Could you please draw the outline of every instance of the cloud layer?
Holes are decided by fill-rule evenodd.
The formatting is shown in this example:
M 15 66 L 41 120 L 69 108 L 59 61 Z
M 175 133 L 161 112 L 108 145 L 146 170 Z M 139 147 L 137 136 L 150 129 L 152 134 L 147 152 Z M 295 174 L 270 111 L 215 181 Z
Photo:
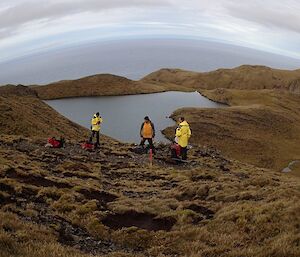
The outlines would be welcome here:
M 250 1 L 230 0 L 187 0 L 183 1 L 175 0 L 2 0 L 0 4 L 0 52 L 5 53 L 0 59 L 12 58 L 9 52 L 19 55 L 26 54 L 35 50 L 51 45 L 81 42 L 83 38 L 79 36 L 84 34 L 87 40 L 124 37 L 163 36 L 189 37 L 198 38 L 208 38 L 218 41 L 224 41 L 288 54 L 297 56 L 299 52 L 300 24 L 300 2 L 296 0 L 268 0 L 262 1 L 254 0 Z M 91 34 L 86 33 L 91 30 Z
M 9 1 L 10 5 L 0 12 L 0 29 L 6 29 L 22 25 L 30 22 L 55 19 L 73 15 L 75 14 L 89 12 L 102 12 L 109 9 L 116 9 L 133 7 L 137 8 L 157 6 L 163 6 L 166 2 L 159 0 L 116 0 L 112 1 L 108 0 L 71 0 L 62 1 L 56 0 L 22 0 L 20 1 Z M 11 4 L 15 2 L 12 6 Z

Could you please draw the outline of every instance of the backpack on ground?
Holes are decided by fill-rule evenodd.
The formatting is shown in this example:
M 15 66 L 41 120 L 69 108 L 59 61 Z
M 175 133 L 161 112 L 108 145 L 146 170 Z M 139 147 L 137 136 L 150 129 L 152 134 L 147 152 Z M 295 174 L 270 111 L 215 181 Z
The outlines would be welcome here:
M 179 144 L 175 143 L 174 143 L 170 146 L 171 154 L 171 158 L 174 159 L 178 159 L 180 158 L 180 154 L 181 148 Z
M 64 138 L 62 138 L 59 140 L 58 140 L 54 137 L 50 138 L 49 138 L 47 142 L 46 147 L 56 148 L 60 148 L 64 147 L 65 142 Z
M 85 142 L 81 144 L 81 148 L 88 151 L 93 151 L 95 149 L 95 145 L 93 143 L 86 141 L 88 142 Z

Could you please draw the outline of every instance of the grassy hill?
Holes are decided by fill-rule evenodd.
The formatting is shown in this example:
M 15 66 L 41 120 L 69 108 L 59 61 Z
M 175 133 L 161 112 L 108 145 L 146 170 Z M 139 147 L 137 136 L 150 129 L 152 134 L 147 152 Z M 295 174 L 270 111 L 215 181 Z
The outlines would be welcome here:
M 71 80 L 61 81 L 47 85 L 43 86 L 31 86 L 32 89 L 37 92 L 39 97 L 46 100 L 53 99 L 66 98 L 73 97 L 96 96 L 128 95 L 135 94 L 151 93 L 158 92 L 162 92 L 168 90 L 163 86 L 150 84 L 145 82 L 133 81 L 126 78 L 109 74 L 101 74 L 97 75 L 86 77 L 76 80 Z M 182 87 L 178 86 L 174 86 L 174 90 L 175 89 L 181 90 Z
M 158 146 L 153 168 L 149 167 L 148 156 L 135 154 L 132 145 L 124 144 L 111 140 L 102 141 L 101 150 L 94 152 L 83 151 L 78 144 L 77 132 L 86 132 L 65 119 L 33 95 L 25 95 L 18 89 L 19 96 L 11 94 L 1 95 L 1 105 L 5 104 L 5 108 L 0 108 L 1 125 L 0 138 L 0 257 L 16 256 L 33 257 L 84 257 L 91 256 L 118 257 L 225 256 L 290 256 L 295 257 L 300 255 L 299 239 L 300 180 L 286 174 L 245 164 L 223 156 L 219 151 L 209 148 L 196 146 L 189 152 L 190 162 L 183 165 L 174 165 L 169 161 L 168 146 Z M 44 147 L 47 136 L 56 132 L 70 139 L 64 149 L 50 149 Z M 49 123 L 42 124 L 39 118 L 44 118 L 45 113 L 54 120 L 60 120 L 63 124 Z M 18 130 L 14 136 L 10 125 L 16 123 L 24 128 L 26 136 Z M 28 114 L 17 120 L 8 110 L 9 108 L 22 114 L 25 110 Z M 39 133 L 40 129 L 47 134 Z
M 263 66 L 251 66 L 246 65 L 231 69 L 220 69 L 215 71 L 202 73 L 186 71 L 177 69 L 163 69 L 153 73 L 138 81 L 133 81 L 126 78 L 109 74 L 102 74 L 81 78 L 82 79 L 61 81 L 43 86 L 36 85 L 30 87 L 36 91 L 39 97 L 46 100 L 70 97 L 87 96 L 125 95 L 132 94 L 138 94 L 160 92 L 173 90 L 186 91 L 205 89 L 227 88 L 234 89 L 247 89 L 251 90 L 262 89 L 282 89 L 297 93 L 300 93 L 300 70 L 291 71 L 274 69 Z
M 88 131 L 84 128 L 68 120 L 50 107 L 38 98 L 35 91 L 23 86 L 5 86 L 0 88 L 0 130 L 2 134 L 42 137 L 67 135 L 68 138 L 73 138 L 82 139 L 86 137 Z
M 64 81 L 40 87 L 5 86 L 0 89 L 0 257 L 15 256 L 34 257 L 81 257 L 94 256 L 117 257 L 225 256 L 266 257 L 300 256 L 299 219 L 300 181 L 298 176 L 277 172 L 291 161 L 300 159 L 300 118 L 299 71 L 281 71 L 259 66 L 244 66 L 231 70 L 220 70 L 209 73 L 199 73 L 164 69 L 136 82 L 110 75 L 98 75 L 76 81 Z M 80 149 L 79 141 L 86 138 L 88 131 L 66 119 L 40 100 L 77 96 L 130 94 L 171 90 L 197 90 L 214 101 L 225 103 L 229 106 L 221 109 L 183 109 L 175 111 L 173 118 L 184 115 L 190 123 L 193 130 L 192 142 L 194 146 L 189 153 L 190 163 L 178 166 L 170 162 L 167 145 L 158 146 L 153 168 L 149 167 L 148 156 L 135 154 L 132 145 L 120 143 L 108 138 L 102 139 L 101 151 L 87 152 Z M 49 135 L 63 136 L 69 139 L 65 148 L 56 150 L 43 147 Z M 168 128 L 165 133 L 173 138 L 174 128 Z M 300 163 L 294 163 L 294 172 L 299 172 Z
M 160 85 L 168 84 L 169 85 L 173 84 L 195 89 L 214 89 L 218 88 L 255 90 L 262 89 L 281 89 L 290 91 L 296 93 L 300 93 L 300 69 L 295 71 L 274 69 L 263 66 L 256 66 L 245 65 L 232 69 L 220 69 L 215 71 L 202 73 L 186 71 L 177 69 L 163 69 L 153 73 L 140 80 L 146 83 L 152 83 Z
M 229 104 L 229 108 L 213 109 L 187 109 L 177 110 L 173 115 L 174 120 L 181 116 L 185 116 L 190 123 L 193 130 L 192 144 L 212 146 L 220 150 L 226 155 L 238 160 L 249 163 L 259 167 L 271 168 L 277 170 L 281 170 L 288 165 L 289 162 L 300 159 L 300 108 L 299 104 L 300 100 L 300 95 L 290 93 L 271 90 L 243 90 L 220 89 L 216 90 L 205 90 L 201 93 L 212 99 Z M 165 129 L 165 132 L 168 136 L 173 137 L 174 128 Z
M 300 97 L 300 70 L 293 71 L 273 69 L 263 66 L 252 66 L 245 65 L 232 69 L 220 69 L 216 71 L 202 73 L 192 72 L 175 69 L 163 69 L 147 76 L 141 81 L 161 85 L 180 85 L 190 89 L 197 90 L 212 100 L 228 104 L 231 108 L 221 109 L 186 109 L 175 112 L 174 118 L 184 115 L 191 123 L 194 132 L 193 143 L 212 146 L 222 150 L 227 156 L 262 167 L 280 170 L 287 166 L 290 161 L 300 159 L 299 137 L 300 133 L 300 111 L 299 107 Z M 165 131 L 172 138 L 173 128 Z
M 217 147 L 230 157 L 262 167 L 280 170 L 285 167 L 289 162 L 300 158 L 300 150 L 298 146 L 300 130 L 298 102 L 300 90 L 300 70 L 293 71 L 273 69 L 268 67 L 244 65 L 233 69 L 220 69 L 215 71 L 202 73 L 186 71 L 177 69 L 163 69 L 153 73 L 138 81 L 132 81 L 121 77 L 110 75 L 97 75 L 72 81 L 63 81 L 45 86 L 31 87 L 43 99 L 49 99 L 78 96 L 117 95 L 158 92 L 171 90 L 192 91 L 199 91 L 213 100 L 228 103 L 231 107 L 227 109 L 211 110 L 182 110 L 175 113 L 175 115 L 185 115 L 193 125 L 194 134 L 193 143 Z

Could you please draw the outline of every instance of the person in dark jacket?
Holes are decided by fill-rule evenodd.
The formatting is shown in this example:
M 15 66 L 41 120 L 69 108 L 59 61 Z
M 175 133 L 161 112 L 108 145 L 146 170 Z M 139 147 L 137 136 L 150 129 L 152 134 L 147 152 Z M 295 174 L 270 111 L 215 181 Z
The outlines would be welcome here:
M 144 147 L 145 142 L 148 141 L 150 148 L 153 152 L 154 154 L 155 149 L 153 144 L 153 140 L 155 136 L 155 129 L 154 124 L 153 124 L 148 116 L 147 115 L 144 119 L 144 121 L 141 126 L 140 133 L 140 135 L 142 139 L 140 145 L 140 146 Z

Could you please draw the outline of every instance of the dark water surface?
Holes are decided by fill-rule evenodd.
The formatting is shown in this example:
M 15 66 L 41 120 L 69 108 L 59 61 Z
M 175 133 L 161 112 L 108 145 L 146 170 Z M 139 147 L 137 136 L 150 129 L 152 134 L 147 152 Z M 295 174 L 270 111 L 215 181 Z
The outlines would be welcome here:
M 156 141 L 167 141 L 160 131 L 170 126 L 174 126 L 174 121 L 168 117 L 176 110 L 183 107 L 191 107 L 214 108 L 222 107 L 223 105 L 213 102 L 202 96 L 197 92 L 190 93 L 178 92 L 167 92 L 161 93 L 141 95 L 93 97 L 88 97 L 64 99 L 45 101 L 51 106 L 63 115 L 73 121 L 89 129 L 91 117 L 95 112 L 99 111 L 104 121 L 102 127 L 102 133 L 125 142 L 134 142 L 138 143 L 140 139 L 139 132 L 144 117 L 148 115 L 154 123 L 156 127 Z
M 275 68 L 296 69 L 300 67 L 300 60 L 264 52 L 242 47 L 213 42 L 194 40 L 158 39 L 150 39 L 146 40 L 126 40 L 107 42 L 98 42 L 45 52 L 17 59 L 7 62 L 2 62 L 0 52 L 0 85 L 11 83 L 14 84 L 42 84 L 60 80 L 80 78 L 80 77 L 102 73 L 110 73 L 127 77 L 131 79 L 138 79 L 152 72 L 162 68 L 179 68 L 197 71 L 209 71 L 221 68 L 232 68 L 244 64 L 255 64 L 271 66 Z

